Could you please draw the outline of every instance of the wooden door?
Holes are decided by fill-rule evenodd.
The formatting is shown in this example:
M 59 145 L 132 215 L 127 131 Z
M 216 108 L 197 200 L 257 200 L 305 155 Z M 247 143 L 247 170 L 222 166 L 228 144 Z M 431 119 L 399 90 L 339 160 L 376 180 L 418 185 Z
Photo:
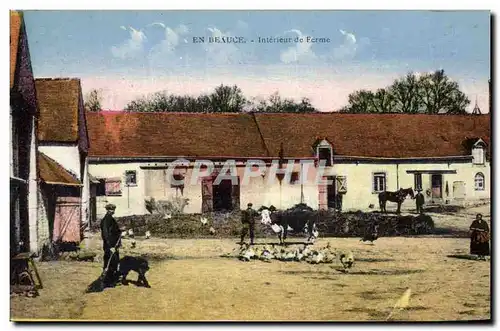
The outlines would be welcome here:
M 442 198 L 442 175 L 438 174 L 438 175 L 433 174 L 431 177 L 432 197 L 433 198 Z
M 465 199 L 466 195 L 466 189 L 465 182 L 461 181 L 455 181 L 453 184 L 453 198 L 458 200 L 462 200 Z
M 81 197 L 58 197 L 56 203 L 53 233 L 53 241 L 58 242 L 58 241 L 72 243 L 80 243 L 81 239 L 81 230 L 80 226 L 81 214 Z

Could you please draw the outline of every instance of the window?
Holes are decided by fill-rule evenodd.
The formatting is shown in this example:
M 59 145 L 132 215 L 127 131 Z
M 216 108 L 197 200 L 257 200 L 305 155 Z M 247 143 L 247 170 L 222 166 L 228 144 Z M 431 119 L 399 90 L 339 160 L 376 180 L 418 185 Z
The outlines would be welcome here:
M 106 196 L 121 196 L 122 193 L 121 188 L 121 179 L 119 178 L 109 178 L 105 180 L 105 190 Z
M 418 173 L 415 173 L 414 176 L 414 189 L 417 190 L 422 190 L 422 174 Z
M 332 164 L 332 152 L 330 147 L 319 147 L 318 150 L 318 158 L 321 162 L 321 160 L 325 160 L 325 166 L 331 166 Z
M 126 185 L 129 186 L 136 186 L 137 184 L 137 172 L 134 170 L 130 170 L 125 172 L 126 181 Z
M 484 147 L 480 146 L 477 146 L 472 149 L 473 163 L 476 164 L 484 164 Z
M 384 173 L 380 172 L 378 173 L 374 173 L 373 176 L 373 192 L 378 193 L 386 190 L 386 174 Z
M 485 189 L 485 185 L 484 174 L 480 173 L 477 173 L 475 176 L 475 190 L 478 191 L 482 191 Z

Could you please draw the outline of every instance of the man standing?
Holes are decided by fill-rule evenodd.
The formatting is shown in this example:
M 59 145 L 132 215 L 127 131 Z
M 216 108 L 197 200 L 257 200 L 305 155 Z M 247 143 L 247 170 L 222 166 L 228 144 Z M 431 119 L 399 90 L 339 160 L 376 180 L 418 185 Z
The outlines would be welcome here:
M 423 206 L 425 202 L 425 200 L 424 195 L 423 195 L 421 190 L 416 191 L 418 192 L 415 197 L 416 203 L 416 210 L 418 214 L 422 214 L 423 212 Z
M 121 234 L 119 226 L 113 216 L 117 207 L 113 204 L 107 204 L 105 207 L 107 212 L 100 224 L 103 243 L 104 257 L 104 261 L 103 270 L 107 270 L 104 281 L 106 286 L 112 286 L 117 280 L 117 270 L 119 262 L 119 254 L 118 249 L 121 244 Z
M 242 228 L 240 244 L 244 244 L 244 239 L 248 231 L 249 233 L 250 231 L 250 244 L 253 245 L 254 243 L 254 235 L 255 221 L 255 217 L 259 215 L 258 214 L 252 207 L 252 203 L 248 203 L 247 205 L 247 209 L 242 211 L 241 220 L 242 224 Z

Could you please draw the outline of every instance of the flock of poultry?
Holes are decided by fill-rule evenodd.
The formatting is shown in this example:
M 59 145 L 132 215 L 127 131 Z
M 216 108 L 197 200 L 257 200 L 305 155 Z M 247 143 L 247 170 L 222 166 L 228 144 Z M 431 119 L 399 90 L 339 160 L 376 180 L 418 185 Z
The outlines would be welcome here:
M 304 261 L 311 264 L 330 263 L 334 263 L 337 259 L 342 265 L 346 273 L 354 264 L 354 257 L 352 252 L 348 252 L 338 253 L 333 251 L 329 242 L 325 247 L 318 249 L 312 249 L 306 244 L 299 248 L 297 247 L 290 247 L 290 248 L 272 245 L 271 246 L 265 245 L 263 247 L 253 246 L 246 244 L 241 245 L 238 253 L 238 257 L 240 261 L 260 260 L 266 262 L 271 262 L 273 259 L 281 261 L 292 261 L 299 262 Z
M 264 245 L 263 247 L 253 246 L 246 244 L 241 245 L 238 252 L 238 258 L 242 261 L 259 260 L 270 263 L 273 259 L 281 261 L 292 261 L 299 262 L 304 261 L 311 264 L 329 263 L 333 263 L 338 260 L 342 264 L 345 273 L 354 265 L 354 257 L 352 252 L 344 252 L 340 253 L 334 252 L 329 243 L 325 247 L 318 249 L 312 249 L 306 244 L 299 248 L 295 247 L 287 247 L 271 245 Z M 370 241 L 373 245 L 373 241 L 378 240 L 378 226 L 373 231 L 366 233 L 360 241 Z M 121 238 L 131 238 L 131 248 L 136 248 L 135 236 L 133 230 L 122 231 Z M 202 216 L 200 220 L 203 226 L 208 226 L 208 219 Z M 145 232 L 145 239 L 151 238 L 150 230 Z M 215 235 L 215 229 L 210 226 L 209 232 Z M 172 218 L 168 214 L 165 218 Z M 224 256 L 229 256 L 232 254 L 227 254 Z

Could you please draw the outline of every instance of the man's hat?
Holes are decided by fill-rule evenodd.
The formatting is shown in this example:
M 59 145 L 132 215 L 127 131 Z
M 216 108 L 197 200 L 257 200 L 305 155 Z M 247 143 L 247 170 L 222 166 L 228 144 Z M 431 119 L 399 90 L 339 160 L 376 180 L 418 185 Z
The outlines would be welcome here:
M 247 207 L 251 207 L 254 205 L 251 203 L 249 203 L 248 202 Z
M 113 212 L 116 208 L 116 205 L 112 204 L 107 204 L 105 207 L 106 210 L 113 210 Z

